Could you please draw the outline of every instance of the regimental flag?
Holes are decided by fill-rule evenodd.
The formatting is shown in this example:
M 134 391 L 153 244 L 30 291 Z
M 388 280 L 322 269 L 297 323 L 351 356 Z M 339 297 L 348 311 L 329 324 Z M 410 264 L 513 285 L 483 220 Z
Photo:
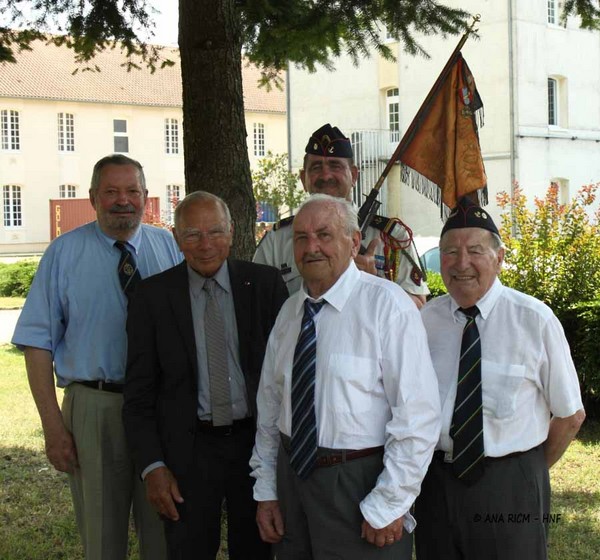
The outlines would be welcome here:
M 481 205 L 487 204 L 487 181 L 478 136 L 478 125 L 483 126 L 483 103 L 477 91 L 474 79 L 461 53 L 458 49 L 449 60 L 407 131 L 401 142 L 404 148 L 399 150 L 399 159 L 402 164 L 402 181 L 411 186 L 441 206 L 443 214 L 455 207 L 458 199 L 468 194 Z

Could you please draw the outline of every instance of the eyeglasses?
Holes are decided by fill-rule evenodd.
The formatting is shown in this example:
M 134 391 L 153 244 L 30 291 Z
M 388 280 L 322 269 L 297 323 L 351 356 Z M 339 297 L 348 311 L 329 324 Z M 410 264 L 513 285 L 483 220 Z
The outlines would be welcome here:
M 195 244 L 201 241 L 204 236 L 210 241 L 217 241 L 225 238 L 229 233 L 226 229 L 214 229 L 207 232 L 203 232 L 199 230 L 188 230 L 182 233 L 180 237 L 183 243 L 187 245 Z

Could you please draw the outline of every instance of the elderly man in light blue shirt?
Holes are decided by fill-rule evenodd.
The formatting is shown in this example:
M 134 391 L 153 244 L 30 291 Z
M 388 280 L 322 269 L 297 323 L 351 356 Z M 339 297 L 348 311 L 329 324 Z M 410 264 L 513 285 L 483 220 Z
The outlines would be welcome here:
M 126 346 L 125 326 L 128 300 L 137 280 L 170 268 L 182 260 L 172 236 L 164 230 L 140 224 L 148 197 L 141 164 L 125 156 L 112 154 L 97 162 L 92 175 L 90 198 L 98 219 L 60 236 L 52 242 L 43 256 L 11 341 L 24 351 L 30 387 L 42 421 L 48 459 L 57 470 L 68 473 L 77 521 L 87 559 L 117 560 L 126 559 L 129 516 L 132 502 L 142 559 L 160 560 L 166 557 L 162 527 L 158 518 L 146 502 L 142 483 L 136 478 L 126 445 L 121 419 L 122 391 L 125 376 Z M 53 372 L 65 393 L 61 413 L 54 388 Z

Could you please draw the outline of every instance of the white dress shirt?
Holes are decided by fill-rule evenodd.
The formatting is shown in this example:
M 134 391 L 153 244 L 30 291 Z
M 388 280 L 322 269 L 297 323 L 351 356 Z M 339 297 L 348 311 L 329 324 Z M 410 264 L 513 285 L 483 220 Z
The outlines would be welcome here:
M 492 287 L 477 303 L 480 313 L 475 320 L 481 337 L 482 360 L 481 364 L 484 438 L 485 456 L 499 457 L 515 452 L 526 451 L 542 443 L 547 439 L 551 414 L 560 417 L 568 417 L 583 408 L 578 379 L 562 326 L 550 308 L 535 298 L 503 286 L 497 278 Z M 447 452 L 449 457 L 453 447 L 449 432 L 455 402 L 462 332 L 466 319 L 453 299 L 448 295 L 431 300 L 421 311 L 428 336 L 431 354 L 438 379 L 442 412 L 442 431 L 437 448 Z
M 333 287 L 321 297 L 327 302 L 315 318 L 317 341 L 315 407 L 319 446 L 336 449 L 359 449 L 385 445 L 384 466 L 375 486 L 360 504 L 363 517 L 375 528 L 381 528 L 407 513 L 419 492 L 440 431 L 440 409 L 436 379 L 428 350 L 425 331 L 417 309 L 407 295 L 396 284 L 359 271 L 353 261 Z M 257 501 L 276 500 L 276 464 L 280 432 L 291 436 L 291 389 L 293 356 L 302 320 L 304 301 L 308 296 L 303 288 L 287 300 L 281 310 L 269 339 L 258 392 L 258 430 L 251 465 L 255 479 L 254 496 Z

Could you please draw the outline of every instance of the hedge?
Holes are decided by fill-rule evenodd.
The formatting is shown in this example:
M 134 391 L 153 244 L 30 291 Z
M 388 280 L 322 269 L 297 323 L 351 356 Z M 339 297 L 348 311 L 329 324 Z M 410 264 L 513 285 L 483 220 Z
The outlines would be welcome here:
M 34 276 L 38 266 L 38 262 L 31 260 L 25 260 L 10 264 L 0 263 L 0 296 L 7 297 L 26 297 L 28 293 Z
M 573 358 L 579 377 L 585 407 L 588 414 L 596 417 L 600 417 L 600 301 L 579 303 L 562 312 L 559 317 L 570 345 Z

